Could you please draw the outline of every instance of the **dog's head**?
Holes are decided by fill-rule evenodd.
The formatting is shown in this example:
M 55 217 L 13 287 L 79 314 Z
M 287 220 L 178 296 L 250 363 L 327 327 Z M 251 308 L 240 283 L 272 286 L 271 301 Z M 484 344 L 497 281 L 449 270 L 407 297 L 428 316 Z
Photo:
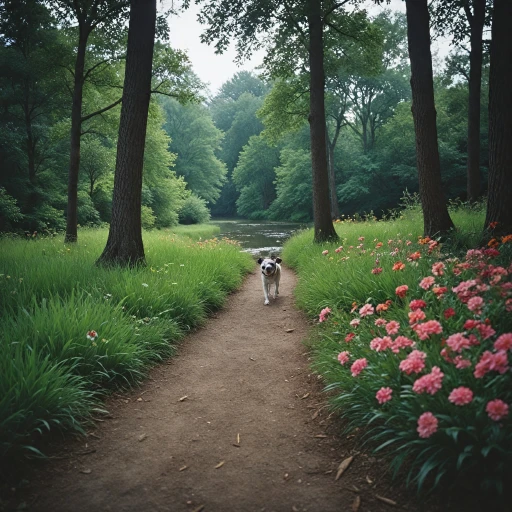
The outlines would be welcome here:
M 264 258 L 266 259 L 260 258 L 258 259 L 258 263 L 259 263 L 263 274 L 268 276 L 273 275 L 276 271 L 277 267 L 276 265 L 282 262 L 281 258 L 277 257 L 278 258 Z

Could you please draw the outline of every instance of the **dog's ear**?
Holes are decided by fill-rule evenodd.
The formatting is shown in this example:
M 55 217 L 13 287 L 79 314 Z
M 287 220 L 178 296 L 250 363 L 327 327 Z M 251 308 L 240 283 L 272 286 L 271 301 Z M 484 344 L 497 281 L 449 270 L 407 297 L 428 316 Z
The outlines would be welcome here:
M 263 260 L 261 257 L 257 260 L 258 264 L 260 264 L 264 261 Z
M 278 257 L 275 259 L 276 263 L 280 264 L 282 261 L 282 259 Z

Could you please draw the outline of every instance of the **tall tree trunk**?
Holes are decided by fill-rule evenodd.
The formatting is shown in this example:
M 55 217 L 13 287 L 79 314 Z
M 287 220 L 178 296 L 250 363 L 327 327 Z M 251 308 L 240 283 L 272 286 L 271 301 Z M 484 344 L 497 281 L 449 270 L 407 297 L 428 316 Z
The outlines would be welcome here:
M 143 161 L 147 121 L 151 90 L 152 65 L 156 18 L 156 0 L 131 0 L 126 66 L 118 143 L 112 207 L 112 217 L 107 244 L 98 261 L 101 264 L 117 264 L 125 266 L 132 266 L 145 263 L 141 223 L 141 206 Z
M 310 109 L 309 116 L 311 148 L 313 191 L 314 241 L 319 242 L 339 239 L 334 228 L 330 213 L 329 191 L 326 142 L 326 125 L 324 101 L 324 80 L 323 53 L 323 28 L 321 14 L 321 0 L 309 0 L 309 7 L 308 20 L 310 41 L 309 54 L 310 76 Z
M 36 144 L 35 144 L 32 126 L 32 119 L 30 113 L 30 85 L 26 79 L 24 86 L 24 95 L 23 108 L 25 120 L 25 127 L 27 139 L 26 138 L 28 165 L 28 176 L 30 184 L 34 187 L 36 180 L 35 149 Z
M 429 16 L 427 0 L 406 0 L 408 45 L 411 68 L 412 110 L 415 128 L 417 161 L 420 197 L 422 205 L 424 224 L 424 236 L 431 236 L 444 233 L 454 227 L 449 215 L 442 187 L 438 146 L 433 82 L 432 61 L 430 43 Z
M 505 235 L 512 233 L 512 84 L 512 2 L 508 0 L 494 0 L 494 8 L 492 24 L 492 36 L 490 52 L 489 103 L 489 185 L 487 209 L 485 224 L 488 228 L 491 223 L 497 223 L 493 233 Z
M 71 122 L 70 145 L 70 159 L 68 179 L 68 197 L 66 214 L 67 220 L 65 240 L 66 243 L 77 241 L 77 237 L 78 181 L 80 162 L 80 148 L 83 93 L 84 75 L 85 57 L 88 34 L 88 30 L 80 26 L 80 31 L 74 75 L 74 85 L 72 103 Z
M 468 150 L 467 173 L 467 191 L 468 201 L 473 202 L 477 200 L 480 194 L 480 133 L 481 99 L 482 57 L 483 50 L 482 45 L 483 29 L 485 18 L 485 8 L 486 0 L 473 0 L 473 12 L 469 20 L 471 29 L 470 44 L 471 45 L 470 56 L 469 90 L 468 111 Z
M 337 219 L 340 217 L 340 213 L 337 195 L 336 188 L 335 172 L 334 159 L 334 145 L 330 144 L 327 139 L 328 163 L 329 187 L 330 194 L 331 214 L 331 218 Z

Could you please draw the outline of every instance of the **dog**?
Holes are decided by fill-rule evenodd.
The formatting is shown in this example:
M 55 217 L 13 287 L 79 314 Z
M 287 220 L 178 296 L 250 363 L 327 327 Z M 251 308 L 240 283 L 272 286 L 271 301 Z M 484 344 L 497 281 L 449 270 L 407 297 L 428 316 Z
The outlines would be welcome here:
M 281 258 L 272 256 L 271 258 L 259 258 L 258 263 L 260 266 L 262 274 L 262 281 L 264 296 L 264 305 L 269 305 L 269 297 L 271 285 L 275 284 L 274 295 L 274 299 L 276 299 L 279 293 L 279 285 L 281 274 L 281 268 L 280 263 L 282 262 Z

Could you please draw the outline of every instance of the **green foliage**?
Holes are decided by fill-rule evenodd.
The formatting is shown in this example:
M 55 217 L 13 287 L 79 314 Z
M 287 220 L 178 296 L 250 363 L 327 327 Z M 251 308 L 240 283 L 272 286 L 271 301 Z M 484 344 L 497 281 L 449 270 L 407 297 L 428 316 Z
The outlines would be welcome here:
M 485 351 L 497 351 L 493 345 L 499 336 L 512 330 L 511 316 L 505 313 L 510 301 L 509 278 L 501 269 L 509 265 L 512 253 L 510 243 L 498 247 L 501 255 L 493 260 L 494 252 L 470 251 L 467 261 L 461 256 L 477 243 L 473 226 L 483 223 L 484 211 L 457 206 L 452 211 L 460 228 L 455 245 L 452 238 L 440 246 L 438 242 L 421 238 L 421 213 L 412 202 L 409 207 L 393 220 L 382 222 L 370 218 L 365 222 L 350 219 L 337 224 L 337 231 L 343 239 L 341 247 L 326 244 L 322 247 L 314 246 L 310 231 L 294 236 L 284 245 L 283 258 L 299 273 L 299 284 L 296 290 L 298 304 L 314 318 L 325 308 L 331 309 L 327 319 L 325 315 L 309 341 L 314 357 L 314 366 L 323 377 L 331 394 L 333 408 L 347 420 L 347 431 L 360 430 L 365 440 L 388 457 L 395 476 L 407 474 L 407 482 L 416 484 L 420 488 L 463 481 L 468 477 L 480 479 L 482 487 L 500 492 L 507 477 L 506 470 L 512 459 L 512 442 L 510 414 L 498 422 L 491 417 L 487 408 L 490 401 L 499 398 L 510 405 L 512 399 L 510 373 L 486 370 L 483 378 L 475 378 L 473 372 Z M 431 371 L 434 365 L 443 371 L 442 388 L 433 394 L 421 393 L 417 379 Z M 418 374 L 407 374 L 398 366 L 413 349 L 425 352 L 425 369 Z M 448 398 L 453 390 L 462 386 L 471 389 L 474 398 L 467 405 L 456 405 Z M 437 427 L 418 436 L 418 418 L 428 411 L 437 418 Z M 424 319 L 411 320 L 409 302 L 414 299 L 424 299 Z M 422 320 L 436 320 L 442 327 L 442 334 L 420 335 Z M 380 348 L 379 343 L 398 343 L 393 328 L 398 328 L 397 334 L 415 342 L 415 347 Z M 458 351 L 450 337 L 458 333 L 473 340 L 472 346 Z M 484 299 L 482 311 L 468 309 L 467 298 L 478 295 Z M 376 394 L 382 388 L 392 389 L 391 400 L 379 404 Z M 453 288 L 462 281 L 469 283 L 470 294 L 465 296 Z M 425 276 L 432 276 L 436 284 L 425 288 L 418 285 Z M 473 277 L 488 285 L 478 292 L 471 284 Z M 367 364 L 358 375 L 353 363 L 357 360 Z M 369 316 L 365 316 L 361 309 L 364 305 L 373 307 Z M 458 359 L 469 362 L 470 368 L 456 366 Z M 473 319 L 481 328 L 470 327 L 465 322 Z M 455 315 L 445 316 L 447 308 L 453 308 Z M 487 325 L 497 332 L 486 334 Z
M 210 213 L 206 201 L 195 195 L 191 194 L 185 201 L 179 212 L 179 222 L 182 224 L 201 224 L 208 223 L 210 219 Z
M 141 224 L 143 229 L 152 229 L 155 225 L 156 218 L 151 207 L 143 205 L 141 207 Z
M 253 267 L 253 259 L 235 244 L 208 238 L 219 231 L 217 226 L 178 227 L 175 233 L 161 231 L 145 232 L 144 237 L 148 267 L 133 269 L 107 269 L 93 265 L 105 242 L 107 230 L 83 230 L 80 245 L 63 246 L 61 237 L 32 236 L 26 240 L 13 237 L 0 239 L 0 391 L 0 453 L 24 446 L 34 450 L 38 443 L 34 436 L 58 429 L 80 429 L 98 404 L 97 399 L 108 390 L 140 382 L 150 365 L 172 355 L 183 334 L 204 321 L 208 313 L 220 307 L 227 293 L 240 285 L 243 275 Z
M 20 209 L 17 205 L 17 201 L 7 193 L 5 189 L 0 187 L 0 230 L 4 231 L 8 229 L 12 222 L 20 221 L 24 217 L 21 213 Z

